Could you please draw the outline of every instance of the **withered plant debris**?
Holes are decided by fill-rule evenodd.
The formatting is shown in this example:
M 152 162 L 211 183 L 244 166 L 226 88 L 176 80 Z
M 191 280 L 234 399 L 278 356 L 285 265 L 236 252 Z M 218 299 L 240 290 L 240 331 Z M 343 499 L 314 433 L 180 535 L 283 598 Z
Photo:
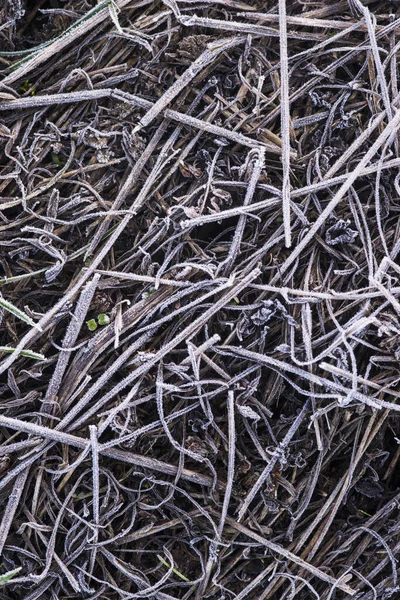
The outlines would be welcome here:
M 387 600 L 400 598 L 399 556 L 400 456 L 400 96 L 399 91 L 400 3 L 390 0 L 1 0 L 0 15 L 0 600 L 310 600 Z

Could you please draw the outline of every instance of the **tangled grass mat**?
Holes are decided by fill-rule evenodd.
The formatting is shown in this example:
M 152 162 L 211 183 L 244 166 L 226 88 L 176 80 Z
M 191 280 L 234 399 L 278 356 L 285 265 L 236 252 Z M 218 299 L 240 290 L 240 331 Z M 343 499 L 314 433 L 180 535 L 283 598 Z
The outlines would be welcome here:
M 396 1 L 210 0 L 2 0 L 0 14 L 0 600 L 140 600 L 310 600 L 384 600 L 400 598 L 399 573 L 400 428 L 399 424 L 400 294 L 400 113 L 399 78 L 400 17 Z

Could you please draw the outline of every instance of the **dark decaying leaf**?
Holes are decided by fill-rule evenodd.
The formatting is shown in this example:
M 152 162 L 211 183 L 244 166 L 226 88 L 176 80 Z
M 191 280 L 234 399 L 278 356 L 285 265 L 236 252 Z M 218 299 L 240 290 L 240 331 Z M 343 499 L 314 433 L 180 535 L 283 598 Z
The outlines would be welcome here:
M 327 229 L 326 234 L 326 240 L 327 244 L 333 246 L 339 244 L 353 243 L 356 239 L 359 234 L 357 231 L 350 228 L 350 220 L 344 220 L 340 219 L 333 225 Z

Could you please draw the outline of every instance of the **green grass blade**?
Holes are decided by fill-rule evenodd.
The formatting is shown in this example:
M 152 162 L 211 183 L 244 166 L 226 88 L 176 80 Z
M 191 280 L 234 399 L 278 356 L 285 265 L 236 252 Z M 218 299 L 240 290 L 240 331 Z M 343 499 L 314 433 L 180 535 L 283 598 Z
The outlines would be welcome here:
M 15 569 L 7 572 L 4 574 L 0 575 L 0 586 L 4 585 L 10 581 L 13 577 L 21 571 L 22 567 L 19 567 Z
M 0 307 L 10 312 L 15 316 L 29 325 L 34 327 L 38 327 L 36 323 L 24 312 L 16 307 L 11 303 L 3 298 L 0 298 Z
M 46 360 L 46 358 L 43 354 L 34 352 L 30 350 L 20 350 L 19 354 L 22 356 L 30 358 L 37 360 Z M 10 354 L 15 352 L 15 348 L 10 347 L 6 346 L 0 346 L 0 353 L 5 353 Z
M 172 572 L 182 579 L 183 580 L 187 582 L 190 582 L 190 580 L 184 575 L 174 568 L 172 568 Z M 157 555 L 157 557 L 161 562 L 163 564 L 168 568 L 171 569 L 171 565 L 162 557 L 159 555 Z
M 15 282 L 29 278 L 40 274 L 45 272 L 48 268 L 46 266 L 46 268 L 16 276 L 6 277 L 2 279 L 0 279 L 0 285 L 4 285 L 10 283 Z

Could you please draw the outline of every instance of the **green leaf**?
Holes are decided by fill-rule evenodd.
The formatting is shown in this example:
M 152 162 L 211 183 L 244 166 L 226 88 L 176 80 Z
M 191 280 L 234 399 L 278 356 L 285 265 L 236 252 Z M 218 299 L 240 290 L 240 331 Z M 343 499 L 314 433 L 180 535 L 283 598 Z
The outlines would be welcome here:
M 97 316 L 97 318 L 98 324 L 102 326 L 106 325 L 110 323 L 110 318 L 107 314 L 103 313 L 102 313 Z
M 43 354 L 34 352 L 29 350 L 21 350 L 20 352 L 19 350 L 19 355 L 37 360 L 46 360 L 46 358 Z M 15 348 L 6 346 L 0 346 L 0 352 L 6 353 L 10 354 L 15 352 Z
M 16 307 L 11 303 L 3 298 L 0 298 L 0 307 L 1 307 L 10 312 L 15 316 L 23 321 L 29 325 L 38 328 L 38 325 L 24 312 Z
M 2 575 L 0 575 L 0 586 L 4 585 L 9 581 L 18 573 L 21 571 L 22 567 L 19 567 L 15 569 L 10 571 L 9 571 Z
M 96 319 L 90 319 L 90 320 L 86 322 L 87 328 L 88 326 L 89 331 L 93 332 L 94 331 L 97 329 L 97 324 L 95 320 Z

